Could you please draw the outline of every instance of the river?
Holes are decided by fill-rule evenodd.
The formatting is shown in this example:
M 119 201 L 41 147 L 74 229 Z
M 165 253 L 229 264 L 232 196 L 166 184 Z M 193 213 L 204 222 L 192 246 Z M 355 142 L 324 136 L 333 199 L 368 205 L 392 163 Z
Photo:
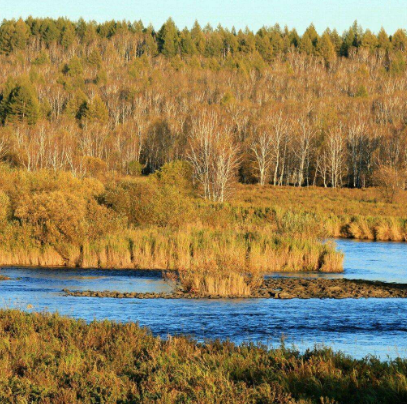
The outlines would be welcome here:
M 278 347 L 283 335 L 287 346 L 293 345 L 302 351 L 317 345 L 329 346 L 357 358 L 373 355 L 384 360 L 398 357 L 407 357 L 407 299 L 353 299 L 333 300 L 329 299 L 289 300 L 258 299 L 248 300 L 174 300 L 154 299 L 150 300 L 64 297 L 61 291 L 65 288 L 76 290 L 108 290 L 150 292 L 163 292 L 171 290 L 171 285 L 162 280 L 157 272 L 21 268 L 3 268 L 1 274 L 9 276 L 13 280 L 0 282 L 0 308 L 17 308 L 29 311 L 57 311 L 61 314 L 90 321 L 94 319 L 108 319 L 118 321 L 133 321 L 150 328 L 154 334 L 162 336 L 184 334 L 192 336 L 200 341 L 210 338 L 229 339 L 237 343 L 247 342 L 262 343 Z M 337 240 L 337 247 L 345 253 L 344 273 L 339 275 L 325 274 L 275 274 L 272 276 L 328 276 L 407 283 L 407 243 L 364 242 L 349 240 Z

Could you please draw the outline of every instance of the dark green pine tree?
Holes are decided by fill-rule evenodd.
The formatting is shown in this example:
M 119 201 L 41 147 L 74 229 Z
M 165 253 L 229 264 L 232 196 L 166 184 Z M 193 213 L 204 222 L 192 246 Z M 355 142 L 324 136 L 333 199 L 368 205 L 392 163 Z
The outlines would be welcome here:
M 61 35 L 61 39 L 60 41 L 62 46 L 67 49 L 71 46 L 75 39 L 75 31 L 74 27 L 70 24 L 68 24 L 62 28 Z
M 181 38 L 181 48 L 182 54 L 192 56 L 196 54 L 197 52 L 195 44 L 191 36 L 191 34 L 189 30 L 185 28 L 182 32 L 180 36 Z
M 265 61 L 269 62 L 272 60 L 273 56 L 273 48 L 271 44 L 270 40 L 265 28 L 261 28 L 256 35 L 256 48 Z
M 50 19 L 45 19 L 42 23 L 40 27 L 40 32 L 42 39 L 47 46 L 48 46 L 53 42 L 57 41 L 60 37 L 60 33 L 54 21 Z
M 40 115 L 40 106 L 35 89 L 28 78 L 23 77 L 16 80 L 15 81 L 11 80 L 7 82 L 6 87 L 3 93 L 3 98 L 0 107 L 0 114 L 1 112 L 3 122 L 26 122 L 31 125 L 36 123 Z
M 197 51 L 199 55 L 203 55 L 205 51 L 206 43 L 205 35 L 204 34 L 201 28 L 201 27 L 197 21 L 195 21 L 194 25 L 191 31 L 191 36 L 194 42 Z
M 15 32 L 13 40 L 13 47 L 17 49 L 24 50 L 26 47 L 29 36 L 29 28 L 25 22 L 20 18 L 16 23 L 15 26 Z
M 173 57 L 178 54 L 179 48 L 179 41 L 178 30 L 173 20 L 170 17 L 162 27 L 158 33 L 158 39 L 159 51 L 165 56 L 169 57 Z
M 11 53 L 13 50 L 13 39 L 15 35 L 15 28 L 13 24 L 10 22 L 6 21 L 5 20 L 0 27 L 0 53 L 7 54 Z

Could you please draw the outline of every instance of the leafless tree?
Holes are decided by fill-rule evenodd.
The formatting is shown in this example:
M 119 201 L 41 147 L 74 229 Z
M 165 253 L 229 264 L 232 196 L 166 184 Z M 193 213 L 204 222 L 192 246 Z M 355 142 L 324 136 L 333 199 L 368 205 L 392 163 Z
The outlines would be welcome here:
M 202 187 L 204 197 L 212 201 L 223 202 L 227 199 L 238 167 L 239 159 L 238 153 L 239 149 L 233 139 L 232 131 L 225 126 L 219 124 L 219 119 L 216 113 L 212 111 L 202 113 L 198 118 L 194 118 L 192 124 L 192 129 L 189 141 L 189 151 L 187 157 L 192 166 L 195 177 L 198 182 Z

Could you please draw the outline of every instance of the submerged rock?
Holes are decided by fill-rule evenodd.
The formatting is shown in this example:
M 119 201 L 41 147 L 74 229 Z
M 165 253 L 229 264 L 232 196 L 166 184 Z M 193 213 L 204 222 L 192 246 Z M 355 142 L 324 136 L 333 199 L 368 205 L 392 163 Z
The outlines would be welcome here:
M 124 293 L 116 291 L 72 291 L 65 289 L 63 291 L 66 296 L 82 297 L 152 299 L 162 298 L 165 299 L 177 299 L 181 298 L 192 299 L 223 299 L 227 298 L 231 299 L 244 298 L 304 299 L 317 298 L 323 299 L 328 298 L 333 299 L 356 298 L 407 298 L 407 284 L 399 284 L 374 281 L 339 279 L 314 279 L 292 278 L 269 278 L 264 280 L 262 284 L 259 288 L 254 290 L 250 296 L 232 296 L 206 295 L 194 293 L 189 293 L 178 290 L 171 293 L 146 293 L 130 292 Z

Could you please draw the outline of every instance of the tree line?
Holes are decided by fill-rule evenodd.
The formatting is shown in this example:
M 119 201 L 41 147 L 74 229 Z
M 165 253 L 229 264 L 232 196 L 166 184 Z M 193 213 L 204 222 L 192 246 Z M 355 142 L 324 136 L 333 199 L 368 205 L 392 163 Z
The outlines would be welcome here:
M 202 27 L 196 22 L 191 30 L 179 30 L 170 19 L 157 31 L 142 24 L 113 21 L 104 23 L 30 18 L 3 22 L 0 28 L 0 159 L 8 165 L 32 171 L 41 169 L 68 170 L 77 176 L 136 175 L 153 173 L 167 163 L 178 160 L 189 161 L 203 197 L 223 202 L 230 193 L 233 182 L 304 186 L 313 185 L 328 187 L 366 187 L 389 181 L 393 187 L 405 188 L 407 159 L 407 115 L 406 32 L 400 29 L 390 37 L 383 29 L 376 35 L 356 24 L 340 36 L 335 30 L 327 30 L 320 36 L 312 25 L 300 36 L 293 30 L 276 26 L 257 31 Z
M 7 54 L 20 50 L 27 50 L 60 46 L 64 48 L 87 46 L 95 42 L 107 39 L 119 43 L 124 56 L 128 59 L 144 55 L 153 56 L 160 54 L 168 57 L 200 55 L 206 57 L 226 57 L 237 53 L 248 54 L 258 52 L 263 60 L 270 61 L 278 54 L 289 52 L 293 48 L 307 54 L 322 55 L 328 64 L 334 56 L 349 56 L 356 49 L 361 48 L 384 51 L 404 51 L 407 46 L 407 36 L 405 30 L 399 29 L 392 35 L 388 35 L 383 28 L 376 34 L 364 29 L 356 22 L 342 34 L 328 28 L 320 36 L 312 23 L 301 36 L 295 29 L 283 28 L 278 24 L 270 27 L 264 26 L 255 33 L 249 29 L 240 30 L 224 28 L 219 24 L 215 29 L 209 24 L 202 28 L 197 20 L 191 29 L 179 29 L 170 17 L 158 31 L 151 25 L 146 27 L 142 21 L 108 21 L 101 23 L 83 20 L 71 21 L 65 18 L 51 19 L 29 17 L 25 20 L 3 20 L 0 29 L 0 52 Z

